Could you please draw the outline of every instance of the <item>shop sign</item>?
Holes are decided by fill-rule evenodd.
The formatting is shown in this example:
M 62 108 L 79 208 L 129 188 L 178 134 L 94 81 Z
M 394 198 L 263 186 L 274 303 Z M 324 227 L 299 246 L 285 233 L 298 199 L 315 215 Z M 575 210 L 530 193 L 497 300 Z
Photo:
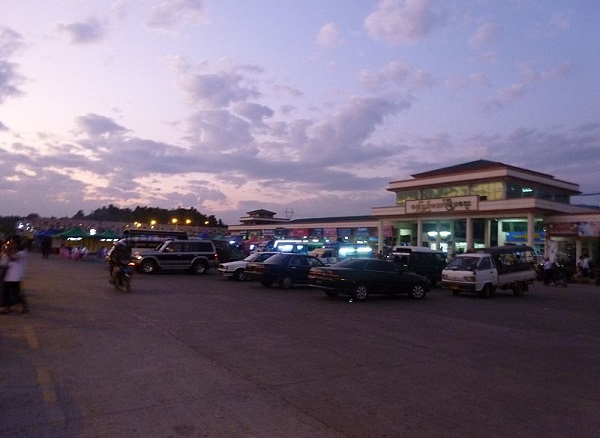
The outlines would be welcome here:
M 340 236 L 345 237 L 350 237 L 352 234 L 351 229 L 339 229 L 338 231 Z
M 472 211 L 478 209 L 478 196 L 465 196 L 463 197 L 444 198 L 436 199 L 406 201 L 406 213 L 409 214 L 440 213 L 460 211 Z
M 577 222 L 578 235 L 581 237 L 600 237 L 600 222 L 596 221 L 590 222 Z
M 506 232 L 506 241 L 510 243 L 527 243 L 527 232 Z M 534 232 L 534 243 L 543 243 L 545 240 L 545 232 Z
M 393 237 L 393 228 L 391 225 L 387 225 L 383 227 L 383 236 L 386 237 Z
M 577 223 L 570 222 L 568 223 L 552 223 L 548 224 L 547 230 L 549 235 L 554 236 L 578 236 L 578 228 Z
M 297 237 L 306 237 L 309 235 L 309 231 L 306 227 L 306 229 L 293 229 L 292 232 L 292 236 Z
M 367 227 L 360 227 L 356 228 L 355 236 L 366 237 L 370 236 L 369 235 L 369 228 Z
M 312 234 L 312 236 L 317 237 L 322 237 L 323 235 L 323 228 L 314 228 Z
M 271 236 L 275 235 L 275 230 L 271 229 L 263 229 L 262 231 L 262 235 L 265 236 Z
M 337 235 L 337 228 L 324 228 L 323 231 L 323 236 L 326 237 L 330 238 L 331 237 L 335 238 Z

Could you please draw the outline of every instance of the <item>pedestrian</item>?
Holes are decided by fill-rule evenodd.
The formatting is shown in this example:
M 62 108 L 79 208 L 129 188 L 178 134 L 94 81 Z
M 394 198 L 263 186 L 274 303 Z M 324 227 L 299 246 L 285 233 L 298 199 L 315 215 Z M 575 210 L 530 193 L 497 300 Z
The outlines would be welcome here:
M 5 251 L 1 250 L 0 251 L 0 291 L 2 290 L 2 286 L 4 279 L 4 277 L 8 268 L 9 260 L 8 256 L 3 252 Z M 3 250 L 5 242 L 3 240 L 0 240 L 0 246 Z
M 544 260 L 543 269 L 543 279 L 544 285 L 549 285 L 552 280 L 556 286 L 556 282 L 554 278 L 553 271 L 553 264 L 547 256 Z
M 26 313 L 30 310 L 28 304 L 21 290 L 21 281 L 25 272 L 27 253 L 18 237 L 10 239 L 2 248 L 2 252 L 8 259 L 8 267 L 5 274 L 2 289 L 2 301 L 0 309 L 0 313 L 5 314 L 10 313 L 11 309 L 11 305 L 15 302 L 21 305 L 20 313 Z
M 583 278 L 587 278 L 589 274 L 589 258 L 586 256 L 581 256 L 581 263 L 580 267 L 581 271 L 581 275 Z

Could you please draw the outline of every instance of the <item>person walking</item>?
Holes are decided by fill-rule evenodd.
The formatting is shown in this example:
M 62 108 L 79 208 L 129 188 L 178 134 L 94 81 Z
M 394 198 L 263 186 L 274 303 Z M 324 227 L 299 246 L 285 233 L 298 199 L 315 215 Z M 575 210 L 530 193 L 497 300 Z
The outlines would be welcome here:
M 556 287 L 556 281 L 554 277 L 553 266 L 553 264 L 547 256 L 544 261 L 543 268 L 543 281 L 544 285 L 549 285 L 551 281 L 553 282 Z
M 16 302 L 21 304 L 21 308 L 20 313 L 26 313 L 30 310 L 28 304 L 21 290 L 21 281 L 24 275 L 26 266 L 27 252 L 23 247 L 19 237 L 9 240 L 2 248 L 3 253 L 8 259 L 8 266 L 4 278 L 4 282 L 2 286 L 2 300 L 0 313 L 5 314 L 10 313 L 12 304 Z
M 587 278 L 589 274 L 589 258 L 586 256 L 581 256 L 581 263 L 580 267 L 581 271 L 581 275 L 583 278 Z

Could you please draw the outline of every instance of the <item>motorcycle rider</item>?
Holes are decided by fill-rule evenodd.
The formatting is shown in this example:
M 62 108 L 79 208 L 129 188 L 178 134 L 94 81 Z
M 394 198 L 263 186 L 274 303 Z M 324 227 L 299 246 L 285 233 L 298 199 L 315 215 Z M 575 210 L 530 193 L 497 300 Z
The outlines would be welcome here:
M 119 240 L 113 247 L 108 256 L 109 261 L 110 281 L 112 283 L 114 283 L 114 276 L 113 278 L 114 269 L 118 266 L 129 263 L 131 259 L 131 250 L 127 244 L 123 240 Z

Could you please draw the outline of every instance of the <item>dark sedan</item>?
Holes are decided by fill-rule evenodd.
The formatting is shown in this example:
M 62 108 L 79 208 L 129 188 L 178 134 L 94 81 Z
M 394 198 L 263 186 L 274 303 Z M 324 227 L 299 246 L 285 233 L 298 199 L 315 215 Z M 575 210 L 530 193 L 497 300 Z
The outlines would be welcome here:
M 385 294 L 389 295 L 400 294 L 408 294 L 411 298 L 418 299 L 425 298 L 426 294 L 430 289 L 430 281 L 425 277 L 402 269 L 390 261 L 375 259 L 347 259 L 331 266 L 311 268 L 308 278 L 308 284 L 313 287 L 321 289 L 330 297 L 336 297 L 339 293 L 349 295 L 356 301 L 362 301 L 372 294 Z
M 325 265 L 317 258 L 303 254 L 293 253 L 280 253 L 274 255 L 263 262 L 249 262 L 246 267 L 246 274 L 249 280 L 258 280 L 263 286 L 268 287 L 277 284 L 284 289 L 290 289 L 294 284 L 307 282 L 309 270 L 314 267 L 324 267 Z

